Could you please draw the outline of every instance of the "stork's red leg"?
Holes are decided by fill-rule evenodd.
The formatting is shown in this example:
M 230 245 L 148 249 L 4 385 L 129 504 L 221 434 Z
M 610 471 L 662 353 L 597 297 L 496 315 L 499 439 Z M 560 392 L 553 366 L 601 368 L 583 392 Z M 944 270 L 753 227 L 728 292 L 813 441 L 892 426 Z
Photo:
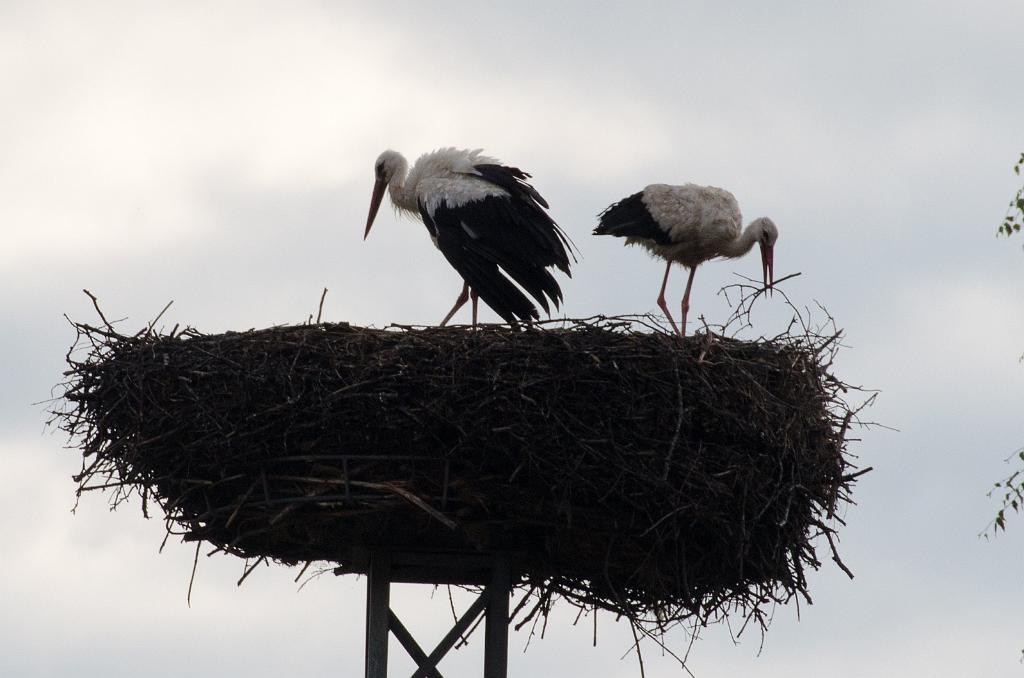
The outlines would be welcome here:
M 445 326 L 447 323 L 461 307 L 465 304 L 469 297 L 469 287 L 468 283 L 464 283 L 463 289 L 449 312 L 440 323 L 439 326 Z M 474 326 L 475 324 L 475 301 L 474 303 Z
M 662 309 L 676 334 L 682 336 L 679 331 L 679 329 L 671 315 L 665 300 L 665 291 L 671 267 L 673 262 L 671 260 L 667 262 L 665 274 L 657 302 L 658 306 Z
M 690 269 L 687 283 L 684 294 L 681 307 L 682 313 L 682 331 L 680 336 L 685 336 L 687 314 L 689 309 L 689 298 L 694 277 L 696 266 L 695 266 Z
M 472 303 L 472 326 L 475 328 L 477 325 L 478 295 L 475 291 L 471 291 L 470 296 Z

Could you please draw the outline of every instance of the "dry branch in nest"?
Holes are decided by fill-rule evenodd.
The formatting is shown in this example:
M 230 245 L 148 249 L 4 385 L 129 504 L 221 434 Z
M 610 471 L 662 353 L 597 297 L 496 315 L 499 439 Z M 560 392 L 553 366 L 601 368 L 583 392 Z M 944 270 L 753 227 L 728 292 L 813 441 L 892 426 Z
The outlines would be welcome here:
M 283 562 L 331 561 L 343 571 L 359 571 L 359 555 L 372 548 L 511 552 L 518 583 L 535 601 L 534 614 L 560 597 L 584 609 L 609 609 L 645 631 L 661 631 L 682 620 L 707 623 L 734 611 L 764 624 L 766 607 L 807 593 L 806 572 L 822 565 L 815 549 L 826 543 L 834 560 L 848 573 L 835 552 L 836 513 L 858 476 L 844 453 L 846 432 L 853 414 L 842 398 L 846 387 L 828 372 L 838 335 L 806 330 L 752 343 L 705 332 L 681 342 L 638 318 L 593 318 L 516 331 L 505 327 L 372 329 L 342 324 L 314 324 L 208 335 L 193 330 L 121 334 L 110 328 L 74 323 L 85 356 L 71 352 L 59 421 L 84 454 L 78 491 L 112 487 L 115 506 L 134 492 L 163 508 L 169 531 L 246 558 L 268 558 Z

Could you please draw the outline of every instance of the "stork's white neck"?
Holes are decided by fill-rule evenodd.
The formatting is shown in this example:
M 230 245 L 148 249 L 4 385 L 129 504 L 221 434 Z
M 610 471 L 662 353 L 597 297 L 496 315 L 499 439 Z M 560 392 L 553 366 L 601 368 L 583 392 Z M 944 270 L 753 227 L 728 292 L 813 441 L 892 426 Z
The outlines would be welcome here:
M 418 206 L 412 191 L 406 191 L 406 173 L 403 169 L 402 174 L 393 176 L 388 185 L 388 189 L 392 202 L 396 208 L 407 211 L 418 212 Z
M 403 157 L 402 161 L 396 168 L 388 183 L 388 190 L 393 204 L 397 209 L 418 214 L 418 204 L 413 190 L 407 190 L 408 167 Z M 415 188 L 409 185 L 409 189 Z
M 721 256 L 728 258 L 736 258 L 741 257 L 749 252 L 755 244 L 760 240 L 763 233 L 763 226 L 756 220 L 749 224 L 737 238 L 724 244 L 722 248 Z

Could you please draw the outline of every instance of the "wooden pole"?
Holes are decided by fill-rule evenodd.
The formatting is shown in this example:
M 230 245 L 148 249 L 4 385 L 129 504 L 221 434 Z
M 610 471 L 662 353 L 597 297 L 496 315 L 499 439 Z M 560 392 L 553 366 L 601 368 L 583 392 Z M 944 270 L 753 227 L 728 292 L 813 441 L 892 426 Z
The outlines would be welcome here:
M 507 678 L 508 640 L 510 582 L 510 563 L 507 555 L 496 555 L 492 566 L 491 579 L 486 591 L 488 598 L 486 614 L 484 670 L 484 678 Z
M 365 678 L 387 678 L 390 604 L 390 583 L 391 557 L 387 552 L 373 551 L 370 556 L 367 589 L 366 637 L 365 656 Z

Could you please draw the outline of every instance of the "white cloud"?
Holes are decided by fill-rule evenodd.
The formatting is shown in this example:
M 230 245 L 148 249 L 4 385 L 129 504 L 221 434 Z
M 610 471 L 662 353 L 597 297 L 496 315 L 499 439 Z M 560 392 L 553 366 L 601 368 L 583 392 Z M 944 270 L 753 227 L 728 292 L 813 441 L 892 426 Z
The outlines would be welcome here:
M 351 10 L 339 18 L 314 5 L 283 13 L 265 8 L 240 14 L 224 5 L 150 11 L 134 4 L 96 18 L 88 7 L 72 5 L 59 9 L 41 10 L 0 30 L 23 62 L 4 83 L 21 105 L 7 111 L 1 133 L 0 183 L 5 194 L 0 220 L 14 226 L 1 256 L 5 266 L 25 266 L 26 257 L 46 255 L 48 262 L 88 254 L 107 260 L 155 252 L 182 243 L 201 248 L 209 235 L 223 227 L 204 207 L 209 183 L 223 175 L 257 193 L 263 186 L 278 191 L 369 182 L 373 157 L 387 146 L 401 147 L 414 156 L 443 144 L 486 145 L 513 163 L 532 157 L 538 166 L 545 151 L 566 152 L 583 178 L 625 171 L 640 164 L 667 140 L 656 111 L 629 103 L 595 106 L 555 77 L 533 81 L 496 77 L 483 97 L 457 63 L 417 69 L 417 52 L 427 41 Z M 609 167 L 608 154 L 623 160 Z

